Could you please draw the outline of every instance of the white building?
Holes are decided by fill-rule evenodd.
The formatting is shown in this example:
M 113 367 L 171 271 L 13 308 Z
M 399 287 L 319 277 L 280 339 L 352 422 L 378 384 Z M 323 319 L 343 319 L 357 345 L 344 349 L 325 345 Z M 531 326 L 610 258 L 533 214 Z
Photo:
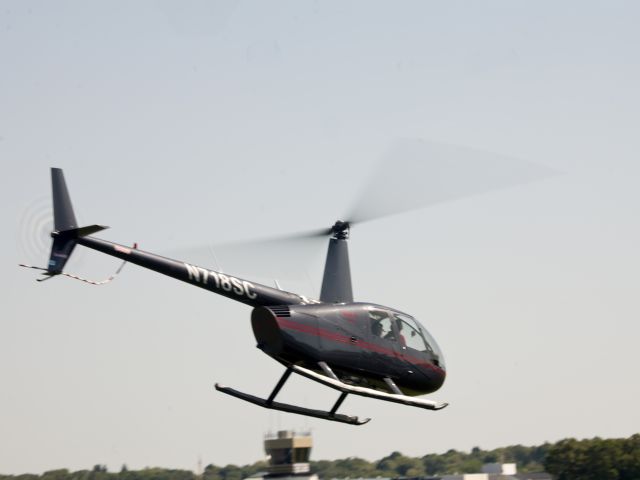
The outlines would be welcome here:
M 490 480 L 489 475 L 485 473 L 475 473 L 471 474 L 449 475 L 445 475 L 441 477 L 440 476 L 441 480 Z
M 517 469 L 515 463 L 508 463 L 504 464 L 498 463 L 489 463 L 482 466 L 482 473 L 490 474 L 513 475 L 517 475 Z

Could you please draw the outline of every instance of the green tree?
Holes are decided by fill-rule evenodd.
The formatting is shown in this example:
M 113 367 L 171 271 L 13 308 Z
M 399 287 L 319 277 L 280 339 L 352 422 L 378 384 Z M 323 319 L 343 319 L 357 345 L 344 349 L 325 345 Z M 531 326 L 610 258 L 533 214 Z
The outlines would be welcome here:
M 640 479 L 640 434 L 636 434 L 626 440 L 622 447 L 622 459 L 620 463 L 620 480 L 635 480 Z
M 640 479 L 640 435 L 635 435 L 627 439 L 603 439 L 597 438 L 579 441 L 572 439 L 563 440 L 549 447 L 544 462 L 546 470 L 555 476 L 557 480 L 635 480 Z
M 378 461 L 375 468 L 379 471 L 381 476 L 398 477 L 410 477 L 423 476 L 426 472 L 424 463 L 418 458 L 407 457 L 396 451 Z
M 223 480 L 242 480 L 242 472 L 240 467 L 230 464 L 220 469 L 220 475 Z
M 427 475 L 432 476 L 439 475 L 445 473 L 446 469 L 446 462 L 443 456 L 435 454 L 429 454 L 422 457 L 424 469 Z
M 220 468 L 212 464 L 208 464 L 204 469 L 202 476 L 202 480 L 222 480 L 222 478 L 220 474 Z

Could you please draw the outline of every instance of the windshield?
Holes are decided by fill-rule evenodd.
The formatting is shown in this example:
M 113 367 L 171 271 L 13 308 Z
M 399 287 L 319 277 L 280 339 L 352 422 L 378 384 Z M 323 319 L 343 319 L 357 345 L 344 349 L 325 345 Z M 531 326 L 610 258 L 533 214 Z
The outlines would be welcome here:
M 404 344 L 408 347 L 419 351 L 431 353 L 435 358 L 437 365 L 444 369 L 444 359 L 441 351 L 435 340 L 423 326 L 413 318 L 408 315 L 395 312 L 396 324 L 399 330 Z

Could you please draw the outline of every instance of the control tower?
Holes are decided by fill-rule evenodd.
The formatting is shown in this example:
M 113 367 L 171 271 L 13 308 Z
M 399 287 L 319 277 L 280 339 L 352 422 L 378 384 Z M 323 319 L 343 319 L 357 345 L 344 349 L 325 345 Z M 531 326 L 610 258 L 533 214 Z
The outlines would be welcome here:
M 274 434 L 272 433 L 265 435 L 264 444 L 265 451 L 269 459 L 269 463 L 266 474 L 263 475 L 262 479 L 295 480 L 318 480 L 317 474 L 310 474 L 309 458 L 312 446 L 312 438 L 309 432 L 296 432 L 289 430 L 282 430 Z

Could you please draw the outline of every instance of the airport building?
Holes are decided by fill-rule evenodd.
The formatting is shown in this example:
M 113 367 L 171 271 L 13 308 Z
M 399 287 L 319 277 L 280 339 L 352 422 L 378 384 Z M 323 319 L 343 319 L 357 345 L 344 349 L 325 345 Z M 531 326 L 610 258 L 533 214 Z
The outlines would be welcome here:
M 446 475 L 434 477 L 416 477 L 409 479 L 388 479 L 391 480 L 553 480 L 552 476 L 546 472 L 528 473 L 517 473 L 517 467 L 515 463 L 490 463 L 483 465 L 481 473 L 473 473 Z
M 264 447 L 269 463 L 266 472 L 261 472 L 245 480 L 319 480 L 317 475 L 310 472 L 309 460 L 312 446 L 312 438 L 310 432 L 297 432 L 290 430 L 281 430 L 274 434 L 270 433 L 265 436 L 264 443 Z

